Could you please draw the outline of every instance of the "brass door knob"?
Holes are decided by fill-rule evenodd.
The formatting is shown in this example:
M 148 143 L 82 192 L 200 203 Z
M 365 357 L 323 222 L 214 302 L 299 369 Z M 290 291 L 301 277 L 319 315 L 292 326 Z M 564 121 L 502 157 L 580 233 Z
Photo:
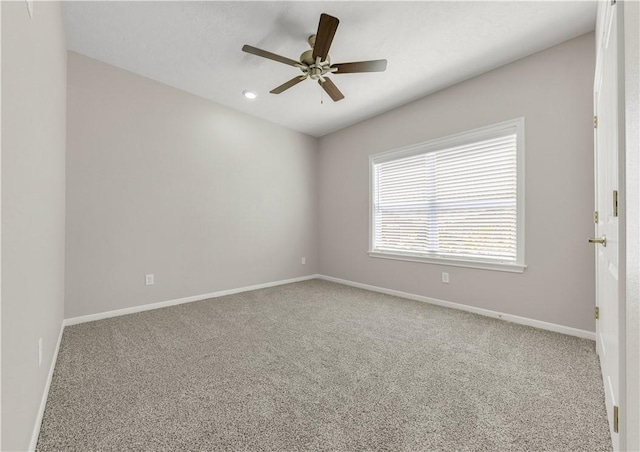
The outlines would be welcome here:
M 607 237 L 603 236 L 600 238 L 590 238 L 588 239 L 589 243 L 600 244 L 602 244 L 605 248 L 606 246 L 606 238 Z

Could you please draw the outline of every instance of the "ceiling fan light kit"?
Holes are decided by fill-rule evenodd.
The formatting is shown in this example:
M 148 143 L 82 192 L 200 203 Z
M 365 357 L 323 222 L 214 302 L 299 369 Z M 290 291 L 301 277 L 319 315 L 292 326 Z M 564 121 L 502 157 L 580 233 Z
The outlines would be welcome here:
M 382 72 L 386 70 L 387 60 L 381 60 L 341 63 L 332 66 L 329 55 L 329 50 L 339 23 L 337 18 L 323 13 L 320 18 L 317 33 L 309 37 L 308 41 L 311 48 L 300 55 L 299 61 L 294 60 L 247 45 L 243 46 L 242 51 L 275 61 L 294 66 L 301 70 L 302 74 L 269 91 L 273 94 L 279 94 L 305 80 L 310 79 L 318 82 L 335 103 L 344 98 L 343 94 L 327 76 L 329 74 L 372 72 Z

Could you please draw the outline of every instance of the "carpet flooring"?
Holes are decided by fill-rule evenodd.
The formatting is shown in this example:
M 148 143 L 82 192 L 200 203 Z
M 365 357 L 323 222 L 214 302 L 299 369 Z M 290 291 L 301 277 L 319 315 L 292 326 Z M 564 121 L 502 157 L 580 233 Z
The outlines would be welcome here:
M 320 450 L 459 451 L 606 451 L 611 449 L 598 362 L 593 342 L 459 311 L 318 280 L 312 280 L 67 327 L 64 332 L 37 447 L 38 451 L 191 451 L 237 450 L 278 451 Z

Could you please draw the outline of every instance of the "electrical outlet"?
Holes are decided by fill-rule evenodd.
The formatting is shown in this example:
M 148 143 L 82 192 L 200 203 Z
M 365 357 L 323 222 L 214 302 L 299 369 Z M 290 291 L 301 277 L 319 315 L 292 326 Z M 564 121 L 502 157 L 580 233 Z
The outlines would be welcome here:
M 304 266 L 306 263 L 306 257 L 302 257 L 301 262 Z
M 41 367 L 43 354 L 42 345 L 43 347 L 43 342 L 42 338 L 39 338 L 38 343 L 38 367 Z
M 149 274 L 145 275 L 145 285 L 149 286 L 154 284 L 154 274 Z
M 443 272 L 442 275 L 442 282 L 448 284 L 449 282 L 449 273 L 445 272 Z

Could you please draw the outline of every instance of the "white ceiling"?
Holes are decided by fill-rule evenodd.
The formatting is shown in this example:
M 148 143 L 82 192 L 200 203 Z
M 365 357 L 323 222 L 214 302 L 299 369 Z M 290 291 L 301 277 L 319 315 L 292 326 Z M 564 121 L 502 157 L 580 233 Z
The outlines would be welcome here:
M 377 1 L 309 2 L 65 2 L 64 9 L 68 49 L 161 82 L 235 109 L 314 136 L 321 136 L 404 104 L 438 90 L 595 29 L 596 4 L 592 1 L 472 2 L 381 2 Z M 316 32 L 319 16 L 323 11 L 341 20 L 330 51 L 331 61 L 335 63 L 387 58 L 389 68 L 383 73 L 343 74 L 331 77 L 347 98 L 334 104 L 326 94 L 321 105 L 321 87 L 308 79 L 278 96 L 268 92 L 298 74 L 296 68 L 241 52 L 242 45 L 247 44 L 297 60 L 301 52 L 309 48 L 305 38 Z M 258 99 L 249 102 L 241 93 L 246 89 L 258 92 Z

